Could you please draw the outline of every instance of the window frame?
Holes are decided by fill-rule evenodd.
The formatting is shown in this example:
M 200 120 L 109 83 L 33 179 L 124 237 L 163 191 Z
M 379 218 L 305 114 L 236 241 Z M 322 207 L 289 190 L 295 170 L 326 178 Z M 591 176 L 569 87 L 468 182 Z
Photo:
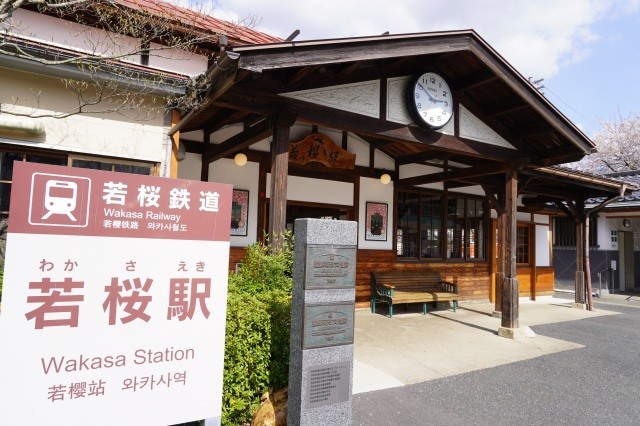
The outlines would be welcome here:
M 396 257 L 396 261 L 403 262 L 488 262 L 487 244 L 490 214 L 486 197 L 472 194 L 417 188 L 409 189 L 395 189 L 394 194 L 394 236 L 393 247 Z M 401 193 L 413 193 L 418 195 L 418 213 L 416 217 L 417 226 L 416 237 L 416 257 L 407 257 L 399 255 L 399 237 L 402 233 L 403 229 L 400 225 L 399 209 L 401 202 Z M 441 203 L 440 226 L 438 230 L 439 234 L 439 257 L 423 257 L 422 241 L 423 209 L 423 196 L 440 197 Z M 464 199 L 463 209 L 464 213 L 461 220 L 463 224 L 463 242 L 461 247 L 462 257 L 447 257 L 449 221 L 447 213 L 449 199 Z M 482 229 L 482 236 L 478 239 L 482 244 L 482 257 L 470 257 L 470 236 L 471 224 L 474 219 L 480 221 Z M 483 212 L 481 217 L 469 217 L 468 206 L 468 200 L 476 200 L 481 202 Z M 474 251 L 478 250 L 477 245 Z
M 21 156 L 23 162 L 27 162 L 28 156 L 39 156 L 49 158 L 56 158 L 61 160 L 59 165 L 63 166 L 72 167 L 73 160 L 101 162 L 107 164 L 111 163 L 111 171 L 113 171 L 117 165 L 148 167 L 150 176 L 157 176 L 158 172 L 158 163 L 148 161 L 124 159 L 113 157 L 86 155 L 81 155 L 73 153 L 47 150 L 30 149 L 19 145 L 0 145 L 0 153 L 8 153 L 17 154 Z M 0 210 L 0 219 L 8 219 L 9 215 L 9 210 Z M 11 185 L 13 176 L 9 179 L 0 179 L 0 185 L 6 184 Z M 6 207 L 10 208 L 9 200 Z

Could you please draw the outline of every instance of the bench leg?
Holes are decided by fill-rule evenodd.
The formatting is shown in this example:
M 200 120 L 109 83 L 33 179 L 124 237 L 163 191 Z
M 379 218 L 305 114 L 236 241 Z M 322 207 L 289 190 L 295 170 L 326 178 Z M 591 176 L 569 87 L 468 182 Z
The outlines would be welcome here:
M 423 315 L 426 315 L 427 313 L 427 303 L 425 302 L 423 302 Z
M 374 313 L 376 312 L 376 299 L 373 297 L 372 296 L 370 305 L 371 309 L 371 312 Z
M 393 305 L 391 304 L 389 304 L 389 318 L 392 318 L 393 314 Z
M 453 312 L 456 312 L 457 305 L 457 301 L 453 301 Z

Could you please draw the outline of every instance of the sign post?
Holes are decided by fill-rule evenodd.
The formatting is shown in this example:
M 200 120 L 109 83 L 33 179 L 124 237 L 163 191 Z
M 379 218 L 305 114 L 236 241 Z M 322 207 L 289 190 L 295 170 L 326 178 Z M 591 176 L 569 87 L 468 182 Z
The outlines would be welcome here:
M 0 324 L 0 401 L 0 424 L 80 425 L 90 423 L 96 425 L 170 424 L 221 417 L 224 343 L 229 244 L 229 231 L 232 188 L 227 185 L 16 162 L 14 166 Z
M 295 225 L 296 232 L 294 250 L 293 285 L 288 403 L 288 425 L 350 425 L 352 417 L 353 349 L 355 304 L 355 282 L 357 235 L 357 222 L 311 219 L 297 219 Z

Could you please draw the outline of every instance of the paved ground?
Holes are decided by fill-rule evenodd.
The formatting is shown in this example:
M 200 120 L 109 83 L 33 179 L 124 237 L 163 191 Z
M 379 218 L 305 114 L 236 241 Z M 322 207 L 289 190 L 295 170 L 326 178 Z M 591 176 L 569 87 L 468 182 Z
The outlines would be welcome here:
M 525 424 L 529 425 L 566 424 L 640 424 L 640 297 L 612 295 L 596 302 L 597 313 L 569 308 L 561 299 L 521 304 L 521 324 L 530 325 L 537 337 L 514 342 L 494 335 L 500 321 L 486 315 L 492 308 L 487 304 L 469 306 L 456 312 L 438 311 L 425 317 L 419 314 L 401 314 L 391 319 L 358 311 L 356 318 L 353 415 L 355 425 L 400 425 Z M 386 348 L 372 344 L 377 340 L 386 340 Z

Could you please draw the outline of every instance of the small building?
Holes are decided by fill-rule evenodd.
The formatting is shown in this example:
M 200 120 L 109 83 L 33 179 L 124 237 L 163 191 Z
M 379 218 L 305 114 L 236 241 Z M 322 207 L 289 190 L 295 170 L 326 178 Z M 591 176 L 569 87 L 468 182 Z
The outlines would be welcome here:
M 640 286 L 640 191 L 636 190 L 613 201 L 590 219 L 589 251 L 591 274 L 594 292 L 631 292 L 638 291 Z M 563 216 L 553 218 L 553 261 L 556 277 L 556 284 L 561 287 L 573 289 L 576 260 L 575 227 L 570 217 Z M 617 179 L 636 185 L 640 184 L 640 171 L 606 174 L 607 178 Z M 592 209 L 605 200 L 601 198 L 585 200 L 585 209 Z

